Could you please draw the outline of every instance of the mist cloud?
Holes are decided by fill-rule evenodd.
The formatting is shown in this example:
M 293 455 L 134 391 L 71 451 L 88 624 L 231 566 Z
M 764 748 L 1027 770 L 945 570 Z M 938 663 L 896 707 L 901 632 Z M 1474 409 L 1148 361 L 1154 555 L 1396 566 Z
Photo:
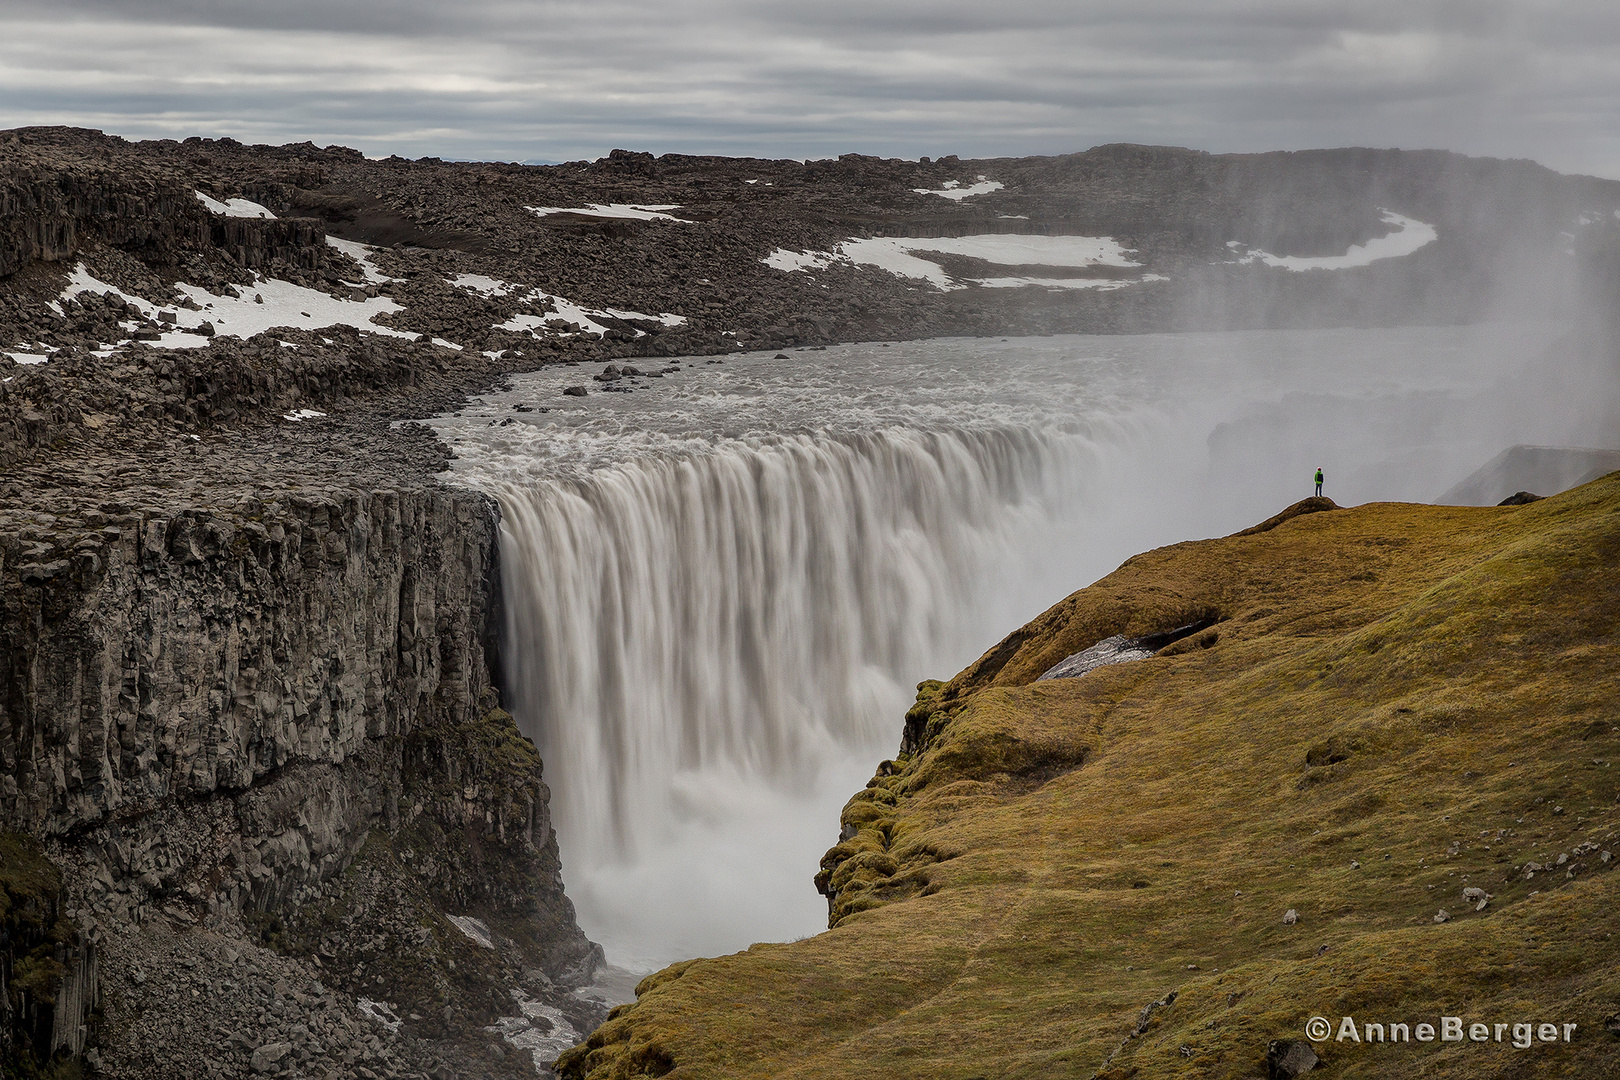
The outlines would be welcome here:
M 1113 140 L 1174 143 L 1224 152 L 1339 145 L 1434 146 L 1481 154 L 1536 158 L 1556 168 L 1620 177 L 1620 75 L 1609 44 L 1620 39 L 1620 11 L 1599 2 L 1348 2 L 1152 0 L 1126 5 L 1032 0 L 1006 5 L 838 0 L 816 4 L 722 0 L 580 3 L 515 0 L 244 3 L 234 0 L 12 0 L 0 16 L 0 125 L 82 124 L 133 137 L 231 136 L 250 142 L 342 143 L 375 154 L 554 160 L 598 156 L 612 148 L 810 158 L 855 151 L 893 156 L 1059 153 Z

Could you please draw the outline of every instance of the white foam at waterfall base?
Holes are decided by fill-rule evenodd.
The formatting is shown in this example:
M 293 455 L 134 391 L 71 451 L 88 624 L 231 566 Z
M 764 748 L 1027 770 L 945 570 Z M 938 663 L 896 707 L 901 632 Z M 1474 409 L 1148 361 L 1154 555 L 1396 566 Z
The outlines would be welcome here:
M 819 857 L 837 838 L 839 809 L 896 747 L 917 680 L 950 676 L 1016 626 L 1138 551 L 1169 542 L 1236 531 L 1311 493 L 1310 474 L 1321 464 L 1338 502 L 1431 497 L 1437 479 L 1465 475 L 1501 441 L 1564 441 L 1562 436 L 1520 434 L 1538 423 L 1518 393 L 1490 389 L 1507 365 L 1534 356 L 1542 328 L 1422 328 L 937 342 L 841 347 L 773 361 L 768 354 L 691 366 L 660 380 L 624 380 L 635 392 L 562 397 L 583 373 L 567 366 L 527 374 L 436 426 L 456 451 L 455 475 L 500 499 L 509 705 L 543 753 L 567 887 L 585 929 L 617 963 L 640 968 L 814 933 L 825 926 L 825 903 L 811 887 Z

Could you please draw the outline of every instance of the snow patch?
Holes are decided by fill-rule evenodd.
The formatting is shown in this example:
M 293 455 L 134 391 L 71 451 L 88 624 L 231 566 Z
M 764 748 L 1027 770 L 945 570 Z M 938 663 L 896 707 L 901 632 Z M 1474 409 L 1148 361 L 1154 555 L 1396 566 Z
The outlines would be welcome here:
M 286 326 L 312 330 L 343 324 L 364 332 L 411 339 L 416 335 L 375 324 L 372 320 L 379 315 L 403 311 L 403 307 L 387 297 L 373 297 L 362 300 L 343 299 L 280 279 L 259 278 L 251 285 L 241 288 L 239 298 L 214 294 L 199 286 L 178 283 L 175 288 L 200 306 L 211 306 L 205 313 L 181 309 L 177 312 L 181 325 L 196 326 L 211 320 L 218 335 L 248 338 L 273 327 Z M 165 333 L 163 343 L 170 348 L 177 344 L 207 344 L 192 335 Z M 191 338 L 190 342 L 170 342 L 170 338 Z
M 19 365 L 36 365 L 46 363 L 51 356 L 21 352 L 6 352 L 6 356 Z
M 228 217 L 266 219 L 274 220 L 277 216 L 260 204 L 243 198 L 234 198 L 221 202 L 212 198 L 200 191 L 193 192 L 201 203 L 212 213 Z
M 356 1002 L 358 1010 L 367 1017 L 387 1029 L 391 1034 L 397 1033 L 402 1024 L 402 1020 L 397 1015 L 392 1006 L 386 1003 L 360 997 Z
M 364 281 L 369 284 L 382 284 L 395 282 L 401 279 L 390 277 L 382 273 L 371 261 L 372 255 L 379 249 L 374 246 L 338 238 L 327 235 L 326 240 L 327 245 L 353 258 L 361 267 Z
M 450 922 L 454 924 L 463 934 L 484 948 L 491 949 L 495 948 L 487 925 L 475 918 L 459 916 L 447 916 Z
M 945 181 L 941 190 L 918 188 L 912 190 L 919 195 L 933 195 L 956 201 L 960 201 L 969 197 L 990 193 L 1005 188 L 1001 182 L 989 181 L 981 174 L 977 183 L 964 187 L 956 180 Z
M 566 208 L 528 206 L 524 208 L 541 217 L 557 214 L 570 214 L 589 217 L 652 221 L 656 220 L 691 223 L 664 212 L 679 209 L 680 204 L 659 204 L 641 205 L 619 204 L 591 204 L 581 208 Z
M 165 348 L 195 348 L 207 346 L 210 337 L 184 331 L 211 322 L 217 335 L 247 338 L 274 327 L 286 326 L 312 330 L 342 324 L 364 332 L 411 339 L 415 335 L 372 323 L 374 316 L 403 310 L 402 306 L 383 296 L 360 301 L 340 299 L 319 291 L 278 279 L 257 278 L 252 285 L 238 287 L 238 297 L 212 293 L 199 286 L 179 283 L 174 288 L 202 309 L 172 308 L 176 326 L 148 344 Z M 155 320 L 160 306 L 94 278 L 80 263 L 72 271 L 63 299 L 86 292 L 99 294 L 112 293 L 138 309 L 146 318 Z
M 685 316 L 671 313 L 661 313 L 655 316 L 628 310 L 609 308 L 600 309 L 600 313 L 617 319 L 629 321 L 636 320 L 660 322 L 664 326 L 673 328 L 684 324 L 688 321 Z
M 516 332 L 527 332 L 538 338 L 548 322 L 554 319 L 576 324 L 582 332 L 600 335 L 611 329 L 596 320 L 601 318 L 658 322 L 667 327 L 676 327 L 686 323 L 686 316 L 670 313 L 652 315 L 629 310 L 609 308 L 599 309 L 588 308 L 542 290 L 478 275 L 460 274 L 450 283 L 457 287 L 466 288 L 485 296 L 513 296 L 522 304 L 534 306 L 550 305 L 553 310 L 549 314 L 518 313 L 495 328 Z M 645 332 L 637 330 L 637 336 L 644 336 Z M 569 331 L 550 331 L 554 333 L 569 333 Z
M 1438 239 L 1434 225 L 1424 223 L 1380 207 L 1383 223 L 1395 226 L 1395 230 L 1385 236 L 1371 239 L 1364 244 L 1351 246 L 1343 255 L 1318 257 L 1276 256 L 1257 249 L 1248 249 L 1238 262 L 1247 265 L 1257 261 L 1265 265 L 1300 272 L 1315 269 L 1340 269 L 1362 267 L 1379 260 L 1410 255 Z M 1227 246 L 1236 249 L 1243 248 L 1238 241 L 1229 241 Z
M 933 252 L 961 255 L 1001 265 L 1083 268 L 1098 266 L 1133 268 L 1142 265 L 1128 257 L 1130 253 L 1110 237 L 982 234 L 962 237 L 912 238 L 880 237 L 853 239 L 841 243 L 835 253 L 778 249 L 762 261 L 767 265 L 786 272 L 824 268 L 836 262 L 872 266 L 903 277 L 925 280 L 942 290 L 961 289 L 966 285 L 956 281 L 936 262 L 919 255 Z M 989 288 L 1063 281 L 1062 288 L 1119 288 L 1138 279 L 1083 279 L 1085 284 L 1070 283 L 1074 279 L 1014 278 L 1010 277 L 979 280 L 996 283 Z
M 789 272 L 816 269 L 824 269 L 840 257 L 832 253 L 811 251 L 796 252 L 783 248 L 778 248 L 770 255 L 760 261 L 766 265 L 780 271 Z
M 326 417 L 326 413 L 310 409 L 300 409 L 282 415 L 283 420 L 298 422 Z
M 1142 282 L 1166 281 L 1167 277 L 1156 274 L 1146 274 L 1137 278 L 1123 279 L 1007 277 L 972 279 L 973 283 L 985 288 L 1041 287 L 1052 289 L 1111 291 Z
M 526 287 L 481 275 L 463 273 L 456 276 L 450 283 L 454 287 L 466 289 L 485 297 L 505 296 L 526 291 Z

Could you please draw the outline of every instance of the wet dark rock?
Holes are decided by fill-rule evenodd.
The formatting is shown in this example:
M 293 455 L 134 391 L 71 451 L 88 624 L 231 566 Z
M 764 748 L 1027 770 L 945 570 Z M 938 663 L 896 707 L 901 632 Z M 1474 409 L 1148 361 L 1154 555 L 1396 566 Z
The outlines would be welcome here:
M 566 396 L 585 397 L 588 392 L 585 386 L 578 385 L 566 387 L 562 390 L 562 394 Z
M 1294 1080 L 1315 1068 L 1320 1059 L 1308 1042 L 1301 1040 L 1279 1040 L 1268 1044 L 1266 1059 L 1268 1080 Z

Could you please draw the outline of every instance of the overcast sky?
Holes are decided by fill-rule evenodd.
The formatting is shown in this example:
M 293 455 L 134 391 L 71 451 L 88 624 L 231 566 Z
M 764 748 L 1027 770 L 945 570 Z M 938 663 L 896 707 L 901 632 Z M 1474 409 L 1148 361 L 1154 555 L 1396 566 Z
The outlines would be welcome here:
M 1053 154 L 1113 141 L 1158 142 L 1225 152 L 1354 145 L 1444 148 L 1485 155 L 1533 158 L 1558 169 L 1620 178 L 1620 5 L 1611 0 L 1120 0 L 797 0 L 349 0 L 5 0 L 0 15 L 0 126 L 72 123 L 135 138 L 228 135 L 247 142 L 344 144 L 374 155 L 557 160 L 599 157 L 612 148 L 804 158 L 859 152 L 898 157 Z

